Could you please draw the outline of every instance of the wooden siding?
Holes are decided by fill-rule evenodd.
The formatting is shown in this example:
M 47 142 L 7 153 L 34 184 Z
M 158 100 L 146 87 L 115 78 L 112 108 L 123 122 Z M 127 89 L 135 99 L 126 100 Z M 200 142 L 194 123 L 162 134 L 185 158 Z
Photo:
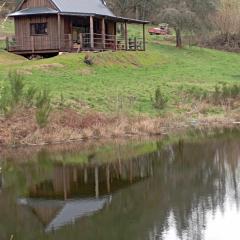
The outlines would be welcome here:
M 48 0 L 25 0 L 23 4 L 21 5 L 19 9 L 23 9 L 35 7 L 49 7 L 55 9 L 56 9 L 55 5 L 50 1 Z
M 51 16 L 45 17 L 47 16 L 29 17 L 23 17 L 15 18 L 15 30 L 16 44 L 19 50 L 27 51 L 32 50 L 43 50 L 58 49 L 58 44 L 57 23 L 57 16 L 55 15 L 56 16 Z M 48 34 L 46 35 L 39 35 L 31 36 L 30 31 L 30 24 L 33 23 L 47 23 L 48 25 Z

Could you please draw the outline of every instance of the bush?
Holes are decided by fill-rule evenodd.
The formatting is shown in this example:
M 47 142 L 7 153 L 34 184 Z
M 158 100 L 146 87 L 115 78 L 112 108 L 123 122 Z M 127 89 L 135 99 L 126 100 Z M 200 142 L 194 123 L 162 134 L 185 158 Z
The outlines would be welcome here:
M 15 70 L 14 72 L 9 72 L 8 78 L 10 82 L 10 91 L 12 99 L 12 103 L 15 104 L 19 103 L 23 95 L 24 84 L 22 75 L 18 74 Z
M 39 127 L 42 128 L 46 126 L 48 122 L 48 120 L 51 110 L 51 106 L 49 105 L 44 105 L 40 108 L 37 108 L 36 113 L 36 120 Z
M 24 88 L 24 84 L 22 76 L 16 72 L 9 72 L 8 77 L 1 85 L 0 88 L 0 112 L 4 114 L 5 116 L 11 113 L 16 106 L 22 101 Z
M 159 87 L 155 90 L 155 94 L 154 99 L 152 99 L 153 104 L 154 108 L 161 110 L 165 108 L 166 104 L 168 101 L 168 100 L 162 93 Z
M 37 94 L 36 101 L 36 109 L 37 107 L 36 114 L 36 119 L 37 123 L 41 129 L 42 128 L 46 126 L 46 124 L 47 124 L 51 109 L 51 99 L 50 92 L 46 89 L 45 89 L 41 91 Z
M 234 85 L 230 86 L 225 83 L 219 86 L 220 85 L 217 85 L 215 86 L 215 90 L 213 94 L 212 95 L 213 100 L 215 104 L 221 104 L 229 102 L 229 100 L 233 100 L 239 97 L 240 97 L 240 85 Z
M 26 106 L 28 107 L 32 107 L 32 106 L 34 102 L 35 95 L 37 94 L 37 89 L 34 87 L 29 87 L 26 92 L 24 97 L 25 103 Z

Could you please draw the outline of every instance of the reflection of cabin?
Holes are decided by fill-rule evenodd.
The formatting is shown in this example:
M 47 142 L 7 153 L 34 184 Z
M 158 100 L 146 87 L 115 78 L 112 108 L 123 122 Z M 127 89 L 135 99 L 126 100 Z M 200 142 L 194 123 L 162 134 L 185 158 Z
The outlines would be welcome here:
M 101 210 L 108 204 L 112 201 L 110 195 L 109 197 L 105 197 L 98 199 L 84 199 L 63 201 L 55 200 L 30 199 L 19 199 L 18 202 L 20 205 L 30 207 L 34 213 L 38 216 L 39 220 L 44 224 L 45 228 L 45 232 L 49 232 L 60 228 L 66 225 L 73 223 L 78 219 L 80 219 L 84 217 L 89 216 Z
M 153 170 L 152 161 L 141 157 L 128 161 L 123 161 L 119 160 L 115 162 L 98 165 L 89 165 L 85 166 L 71 165 L 66 165 L 58 164 L 54 166 L 51 177 L 37 184 L 30 187 L 28 197 L 30 198 L 22 198 L 17 201 L 20 205 L 28 207 L 35 214 L 45 227 L 45 231 L 48 232 L 62 227 L 86 216 L 91 215 L 103 209 L 105 206 L 110 204 L 112 199 L 111 195 L 112 193 L 152 176 Z
M 104 196 L 142 180 L 150 176 L 152 171 L 151 162 L 136 159 L 128 161 L 102 165 L 88 166 L 85 167 L 68 165 L 64 166 L 59 164 L 54 167 L 51 179 L 47 179 L 37 184 L 30 187 L 29 192 L 29 197 L 34 198 L 61 199 L 65 200 L 79 197 L 83 198 Z
M 15 40 L 11 42 L 7 41 L 7 47 L 9 51 L 24 55 L 33 54 L 67 52 L 86 50 L 145 50 L 145 27 L 146 21 L 125 18 L 115 16 L 108 8 L 104 0 L 22 0 L 14 12 L 8 15 L 14 18 L 15 24 Z M 143 24 L 143 33 L 142 37 L 128 39 L 127 23 Z M 125 27 L 124 34 L 120 36 L 117 35 L 117 23 L 122 23 Z

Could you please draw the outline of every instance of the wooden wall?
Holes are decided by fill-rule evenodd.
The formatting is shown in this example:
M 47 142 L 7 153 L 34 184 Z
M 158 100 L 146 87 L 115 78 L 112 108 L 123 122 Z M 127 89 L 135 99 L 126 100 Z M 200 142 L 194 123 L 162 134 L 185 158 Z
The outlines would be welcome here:
M 33 49 L 36 50 L 41 50 L 58 49 L 58 40 L 57 19 L 57 15 L 53 15 L 51 16 L 21 17 L 15 18 L 15 31 L 16 43 L 17 47 L 19 50 L 28 51 Z M 45 23 L 47 22 L 48 24 L 48 34 L 46 35 L 39 35 L 31 36 L 30 31 L 30 24 L 33 23 Z
M 50 0 L 25 0 L 23 4 L 21 5 L 19 9 L 25 9 L 31 7 L 49 7 L 55 9 L 56 9 L 55 5 L 53 4 L 52 3 Z

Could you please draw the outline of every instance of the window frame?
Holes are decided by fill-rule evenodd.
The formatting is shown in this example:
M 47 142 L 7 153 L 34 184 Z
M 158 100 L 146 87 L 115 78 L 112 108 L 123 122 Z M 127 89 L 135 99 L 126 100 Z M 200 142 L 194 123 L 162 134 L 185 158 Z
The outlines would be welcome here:
M 30 36 L 44 36 L 48 35 L 48 24 L 47 22 L 38 22 L 36 23 L 30 23 Z M 38 25 L 43 25 L 43 24 L 45 25 L 45 29 L 47 30 L 45 33 L 36 33 L 37 24 Z M 33 31 L 34 28 L 34 33 Z

